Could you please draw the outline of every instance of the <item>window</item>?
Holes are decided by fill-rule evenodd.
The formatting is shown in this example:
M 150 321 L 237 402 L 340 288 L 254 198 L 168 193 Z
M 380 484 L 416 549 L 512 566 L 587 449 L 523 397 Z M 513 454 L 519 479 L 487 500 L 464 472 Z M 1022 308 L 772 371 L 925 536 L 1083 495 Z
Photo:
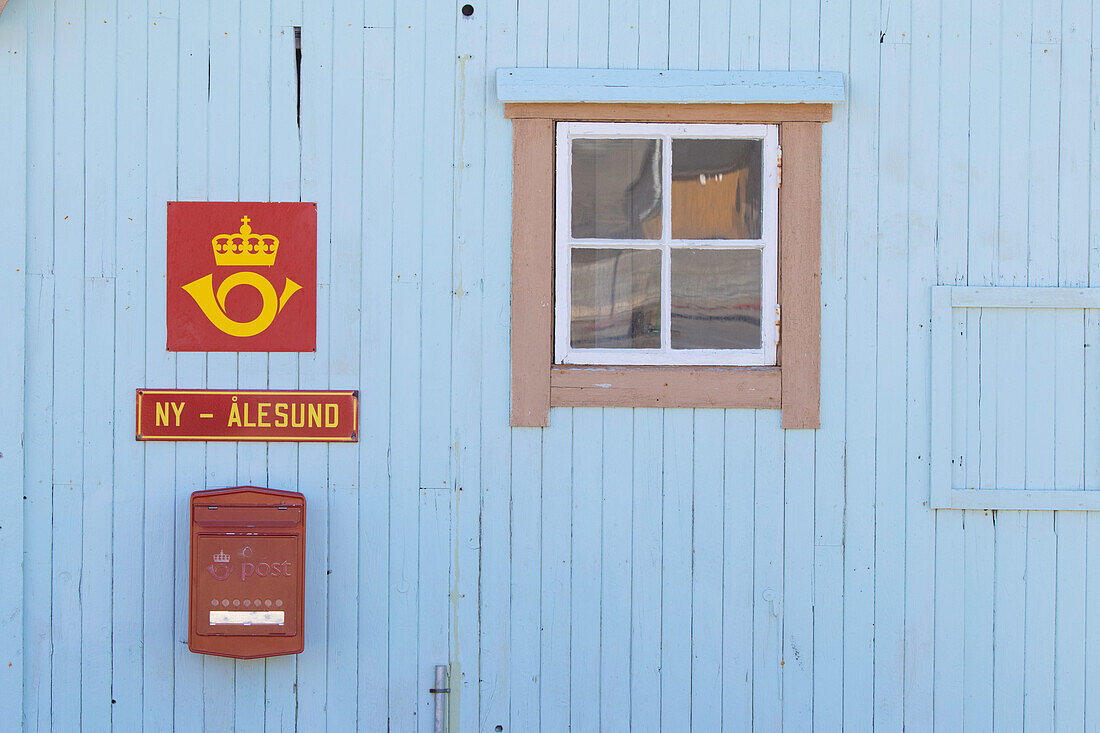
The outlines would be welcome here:
M 835 72 L 775 72 L 590 69 L 499 69 L 496 89 L 513 129 L 512 214 L 511 425 L 547 426 L 551 407 L 695 407 L 781 409 L 784 428 L 819 427 L 821 155 L 821 127 L 832 118 L 832 103 L 844 100 L 843 76 Z M 732 201 L 733 209 L 714 206 L 711 196 Z
M 774 125 L 691 125 L 558 122 L 556 127 L 555 364 L 656 365 L 775 365 L 778 334 L 778 127 Z

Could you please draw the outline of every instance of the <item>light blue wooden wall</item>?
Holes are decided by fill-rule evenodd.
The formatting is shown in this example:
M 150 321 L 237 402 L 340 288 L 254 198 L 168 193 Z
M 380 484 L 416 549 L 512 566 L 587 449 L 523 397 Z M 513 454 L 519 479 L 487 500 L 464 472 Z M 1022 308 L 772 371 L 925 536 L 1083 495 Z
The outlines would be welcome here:
M 900 730 L 1100 729 L 1100 514 L 929 509 L 930 285 L 1100 285 L 1100 141 L 1094 128 L 1100 81 L 1089 71 L 1100 28 L 1088 0 L 898 2 L 854 0 L 475 0 L 468 20 L 453 2 L 11 0 L 0 19 L 0 310 L 0 398 L 10 419 L 0 424 L 0 728 L 35 730 L 137 730 L 430 730 L 432 665 L 451 662 L 451 730 Z M 511 130 L 490 84 L 496 67 L 545 66 L 844 71 L 849 95 L 823 130 L 822 430 L 783 432 L 773 411 L 554 409 L 549 429 L 508 429 L 508 359 Z M 168 354 L 164 350 L 165 200 L 305 200 L 319 202 L 319 319 L 317 354 Z M 306 652 L 298 657 L 242 662 L 192 655 L 186 645 L 187 496 L 196 489 L 247 483 L 301 489 L 309 500 Z M 362 437 L 356 445 L 137 444 L 133 439 L 133 389 L 139 387 L 360 388 Z M 298 124 L 293 27 L 302 27 L 301 118 Z M 1083 427 L 1057 405 L 1044 419 L 1058 431 Z M 1091 457 L 1099 424 L 1088 423 L 1080 443 Z

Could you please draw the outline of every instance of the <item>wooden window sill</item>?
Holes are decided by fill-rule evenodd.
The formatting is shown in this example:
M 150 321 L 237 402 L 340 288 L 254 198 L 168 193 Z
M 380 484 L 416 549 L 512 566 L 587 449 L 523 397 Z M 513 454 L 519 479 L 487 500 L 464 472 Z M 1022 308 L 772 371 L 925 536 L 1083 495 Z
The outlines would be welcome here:
M 779 367 L 553 366 L 550 372 L 550 407 L 682 407 L 778 409 L 781 404 L 781 371 Z

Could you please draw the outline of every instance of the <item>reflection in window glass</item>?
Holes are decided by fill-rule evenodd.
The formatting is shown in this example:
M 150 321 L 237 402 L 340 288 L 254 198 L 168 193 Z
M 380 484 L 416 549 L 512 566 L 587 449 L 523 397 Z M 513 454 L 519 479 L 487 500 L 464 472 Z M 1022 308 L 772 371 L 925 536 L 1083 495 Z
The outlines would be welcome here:
M 660 303 L 661 253 L 655 250 L 591 249 L 573 249 L 572 254 L 570 343 L 573 348 L 660 348 Z
M 571 229 L 573 238 L 658 239 L 661 235 L 661 140 L 620 139 L 575 139 L 572 143 L 572 222 Z
M 672 249 L 671 256 L 671 344 L 673 349 L 761 349 L 761 251 L 754 249 L 720 250 Z
M 730 139 L 672 139 L 672 238 L 677 239 L 759 239 L 761 235 L 762 207 L 762 141 Z

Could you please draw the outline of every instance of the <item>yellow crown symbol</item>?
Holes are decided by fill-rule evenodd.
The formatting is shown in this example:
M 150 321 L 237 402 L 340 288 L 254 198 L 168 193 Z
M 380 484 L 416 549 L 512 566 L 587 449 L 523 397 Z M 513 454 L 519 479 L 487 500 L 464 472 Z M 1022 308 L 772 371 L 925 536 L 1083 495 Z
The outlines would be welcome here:
M 254 234 L 249 224 L 250 220 L 249 216 L 244 216 L 238 233 L 217 235 L 211 241 L 217 266 L 272 266 L 275 261 L 279 244 L 278 238 L 272 235 L 262 235 Z

